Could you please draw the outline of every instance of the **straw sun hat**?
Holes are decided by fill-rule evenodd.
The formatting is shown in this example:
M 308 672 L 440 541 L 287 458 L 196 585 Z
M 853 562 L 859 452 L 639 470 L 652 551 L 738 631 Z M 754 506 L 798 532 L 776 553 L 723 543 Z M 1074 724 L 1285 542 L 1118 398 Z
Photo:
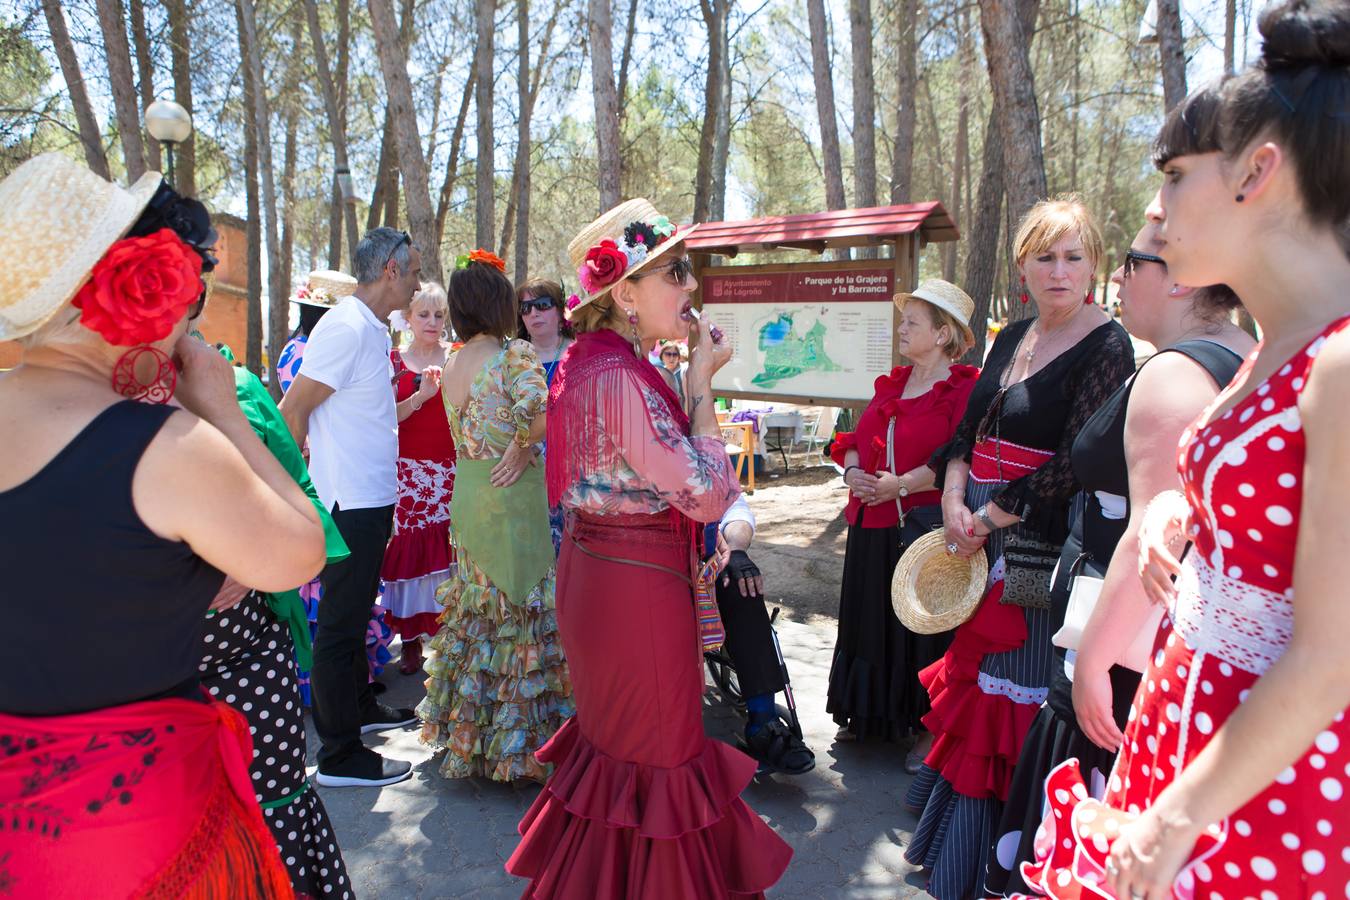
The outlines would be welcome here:
M 641 197 L 624 202 L 604 213 L 580 231 L 568 245 L 569 256 L 577 272 L 580 287 L 573 302 L 570 297 L 567 306 L 568 313 L 605 295 L 614 285 L 640 271 L 663 254 L 664 250 L 687 238 L 696 229 L 696 225 L 677 227 L 658 212 L 651 202 Z
M 128 189 L 105 180 L 81 164 L 59 153 L 47 153 L 26 161 L 0 183 L 0 233 L 6 235 L 6 251 L 0 255 L 0 340 L 12 340 L 33 333 L 55 316 L 80 289 L 93 268 L 113 243 L 124 237 L 157 192 L 162 179 L 158 172 L 148 172 Z
M 334 306 L 340 299 L 353 293 L 359 283 L 354 277 L 338 271 L 326 270 L 315 270 L 308 274 L 305 286 L 298 290 L 292 298 L 294 302 L 305 305 L 329 307 Z
M 941 279 L 929 279 L 922 282 L 914 292 L 897 294 L 894 299 L 895 306 L 901 308 L 912 299 L 921 300 L 950 314 L 961 326 L 967 344 L 974 344 L 974 335 L 970 327 L 969 322 L 974 312 L 975 303 L 962 289 L 951 283 Z
M 922 634 L 934 634 L 954 628 L 969 619 L 979 605 L 985 586 L 988 573 L 988 564 L 984 552 L 978 552 L 966 559 L 947 553 L 943 531 L 936 529 L 915 540 L 904 552 L 894 571 L 891 590 L 893 608 L 898 618 L 911 631 Z

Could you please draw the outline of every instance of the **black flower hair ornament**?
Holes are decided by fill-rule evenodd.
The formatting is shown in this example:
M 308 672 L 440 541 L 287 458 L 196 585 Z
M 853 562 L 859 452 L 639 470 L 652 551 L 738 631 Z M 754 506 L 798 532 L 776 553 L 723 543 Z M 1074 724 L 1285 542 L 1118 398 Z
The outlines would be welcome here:
M 630 246 L 636 247 L 640 245 L 645 246 L 648 251 L 653 250 L 663 239 L 651 225 L 640 221 L 634 221 L 626 227 L 623 234 L 625 242 Z
M 218 235 L 211 223 L 209 211 L 199 200 L 181 196 L 166 182 L 162 181 L 156 193 L 129 232 L 127 237 L 140 237 L 152 234 L 164 228 L 169 228 L 185 243 L 194 249 L 201 258 L 203 274 L 211 272 L 219 262 L 211 252 L 218 239 Z

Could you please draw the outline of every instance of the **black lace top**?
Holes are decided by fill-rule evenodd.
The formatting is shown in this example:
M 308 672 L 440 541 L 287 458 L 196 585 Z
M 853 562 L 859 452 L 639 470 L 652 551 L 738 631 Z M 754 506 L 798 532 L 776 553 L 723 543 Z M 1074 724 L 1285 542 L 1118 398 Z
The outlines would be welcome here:
M 1005 390 L 999 386 L 1032 319 L 1015 323 L 1002 330 L 990 351 L 963 418 L 950 442 L 937 450 L 929 464 L 943 483 L 947 460 L 968 460 L 979 433 L 1026 446 L 1053 452 L 1054 456 L 1032 473 L 1012 481 L 993 497 L 993 502 L 1004 511 L 1021 517 L 1026 526 L 1054 544 L 1061 543 L 1066 535 L 1068 502 L 1080 488 L 1069 454 L 1079 431 L 1091 416 L 1134 370 L 1133 347 L 1125 330 L 1114 321 L 1099 326 L 1043 368 Z

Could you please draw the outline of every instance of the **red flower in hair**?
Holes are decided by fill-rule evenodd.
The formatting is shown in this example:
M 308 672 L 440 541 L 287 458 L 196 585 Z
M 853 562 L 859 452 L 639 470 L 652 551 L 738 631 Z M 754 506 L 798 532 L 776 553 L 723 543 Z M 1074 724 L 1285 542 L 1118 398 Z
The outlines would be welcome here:
M 614 240 L 605 239 L 588 251 L 582 268 L 590 271 L 588 280 L 595 288 L 592 293 L 619 280 L 627 269 L 628 263 L 627 257 L 618 247 Z
M 497 255 L 489 251 L 481 249 L 474 249 L 468 255 L 470 262 L 477 262 L 489 265 L 504 273 L 506 269 L 505 262 Z
M 73 306 L 82 310 L 81 323 L 101 335 L 109 344 L 128 347 L 166 338 L 202 292 L 201 258 L 170 229 L 165 228 L 147 236 L 124 239 L 114 243 L 94 267 L 89 279 L 72 300 Z

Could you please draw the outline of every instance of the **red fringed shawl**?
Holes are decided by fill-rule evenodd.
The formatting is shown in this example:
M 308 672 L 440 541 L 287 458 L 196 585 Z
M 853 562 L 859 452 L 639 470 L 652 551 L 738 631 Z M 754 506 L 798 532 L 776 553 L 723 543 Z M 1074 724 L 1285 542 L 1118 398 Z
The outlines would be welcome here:
M 550 506 L 557 506 L 568 488 L 583 478 L 611 475 L 615 460 L 604 453 L 603 432 L 617 433 L 632 386 L 630 374 L 664 400 L 665 412 L 687 438 L 690 433 L 690 421 L 679 400 L 652 363 L 636 356 L 630 342 L 610 329 L 580 334 L 563 356 L 551 386 L 548 405 L 546 479 Z M 624 448 L 628 454 L 641 454 L 643 447 Z
M 290 880 L 256 801 L 248 772 L 253 747 L 246 720 L 224 703 L 173 699 L 141 702 L 82 714 L 51 717 L 22 717 L 0 714 L 0 895 L 19 898 L 56 897 L 215 898 L 270 900 L 294 896 Z

